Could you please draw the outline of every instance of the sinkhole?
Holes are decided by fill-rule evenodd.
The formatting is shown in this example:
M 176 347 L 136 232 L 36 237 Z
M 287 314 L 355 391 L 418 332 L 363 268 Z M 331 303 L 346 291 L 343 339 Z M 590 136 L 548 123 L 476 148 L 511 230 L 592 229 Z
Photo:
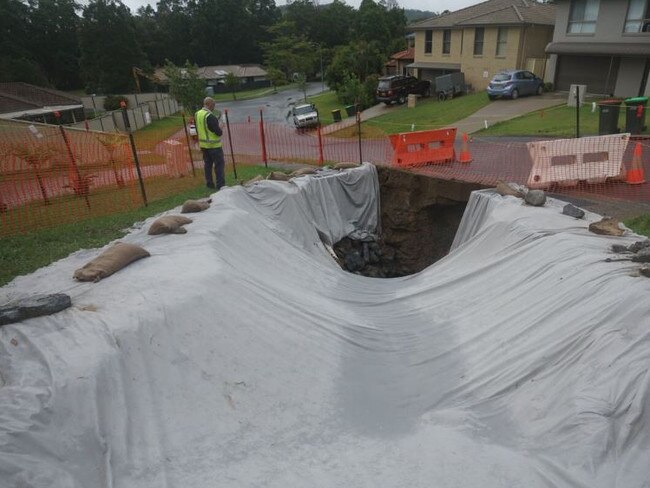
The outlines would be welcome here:
M 357 240 L 347 237 L 336 243 L 333 248 L 340 266 L 350 272 L 370 277 L 385 278 L 404 276 L 419 272 L 443 257 L 449 252 L 471 192 L 485 187 L 478 184 L 438 179 L 424 174 L 377 166 L 380 190 L 381 230 L 380 235 Z

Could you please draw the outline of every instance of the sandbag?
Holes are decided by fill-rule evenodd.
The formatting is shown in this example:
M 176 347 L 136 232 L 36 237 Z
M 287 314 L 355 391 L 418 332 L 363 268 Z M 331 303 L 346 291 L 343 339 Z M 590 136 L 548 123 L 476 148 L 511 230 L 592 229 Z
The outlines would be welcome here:
M 244 181 L 241 182 L 241 185 L 245 187 L 253 184 L 260 181 L 262 181 L 265 179 L 259 174 L 254 177 L 248 180 Z
M 289 175 L 283 172 L 277 171 L 273 171 L 267 176 L 267 180 L 283 181 L 287 181 L 291 178 L 290 177 Z
M 311 175 L 316 173 L 318 169 L 314 168 L 301 168 L 292 172 L 289 176 L 294 177 L 306 175 Z
M 195 213 L 203 211 L 209 208 L 211 200 L 188 200 L 182 205 L 181 213 Z
M 154 221 L 151 225 L 148 231 L 148 235 L 173 234 L 183 234 L 188 231 L 182 226 L 187 224 L 192 223 L 192 219 L 181 216 L 163 216 Z
M 89 281 L 96 282 L 111 275 L 135 261 L 151 255 L 145 249 L 133 244 L 118 242 L 94 259 L 75 271 L 73 277 L 79 281 Z
M 335 164 L 333 168 L 338 170 L 355 168 L 359 167 L 359 164 L 350 162 L 341 162 L 343 163 L 339 163 Z

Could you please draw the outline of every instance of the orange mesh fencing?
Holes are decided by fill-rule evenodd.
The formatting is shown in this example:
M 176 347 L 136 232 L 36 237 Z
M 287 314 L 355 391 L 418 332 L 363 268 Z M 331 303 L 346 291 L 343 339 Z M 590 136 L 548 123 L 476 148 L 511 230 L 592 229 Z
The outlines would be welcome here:
M 127 134 L 86 131 L 47 125 L 0 121 L 0 236 L 139 208 L 143 203 L 133 152 Z M 454 160 L 418 161 L 406 169 L 440 178 L 494 186 L 500 179 L 575 197 L 650 202 L 650 189 L 646 175 L 650 169 L 650 139 L 643 136 L 618 135 L 575 139 L 516 137 L 467 137 L 458 132 L 453 147 Z M 317 165 L 362 161 L 389 166 L 396 155 L 389 136 L 367 123 L 358 123 L 351 118 L 335 125 L 309 130 L 297 130 L 285 122 L 268 123 L 257 120 L 225 124 L 222 118 L 224 149 L 227 167 L 237 164 L 268 164 L 290 162 Z M 153 200 L 203 184 L 202 158 L 196 139 L 189 137 L 181 117 L 167 117 L 155 125 L 132 133 L 147 198 Z

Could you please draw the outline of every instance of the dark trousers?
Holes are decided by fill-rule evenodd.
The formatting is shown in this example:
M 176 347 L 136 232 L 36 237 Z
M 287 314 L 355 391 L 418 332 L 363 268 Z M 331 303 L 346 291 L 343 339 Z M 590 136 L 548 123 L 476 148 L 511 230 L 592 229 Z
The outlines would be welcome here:
M 224 154 L 222 148 L 213 148 L 207 149 L 203 148 L 202 151 L 204 163 L 204 169 L 206 184 L 210 187 L 214 187 L 214 182 L 212 172 L 213 165 L 216 178 L 216 188 L 219 189 L 225 185 L 225 163 Z

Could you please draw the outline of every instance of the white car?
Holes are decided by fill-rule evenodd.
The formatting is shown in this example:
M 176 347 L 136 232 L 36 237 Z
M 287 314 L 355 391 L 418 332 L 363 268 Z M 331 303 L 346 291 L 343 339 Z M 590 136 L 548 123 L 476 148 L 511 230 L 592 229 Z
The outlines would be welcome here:
M 291 113 L 293 117 L 293 121 L 296 128 L 304 128 L 315 127 L 319 125 L 319 114 L 314 104 L 301 104 L 293 106 Z

